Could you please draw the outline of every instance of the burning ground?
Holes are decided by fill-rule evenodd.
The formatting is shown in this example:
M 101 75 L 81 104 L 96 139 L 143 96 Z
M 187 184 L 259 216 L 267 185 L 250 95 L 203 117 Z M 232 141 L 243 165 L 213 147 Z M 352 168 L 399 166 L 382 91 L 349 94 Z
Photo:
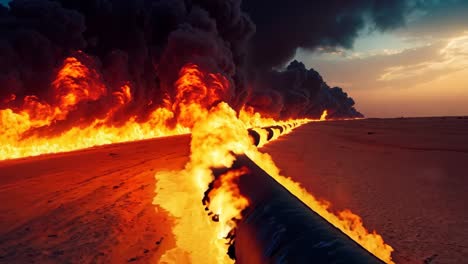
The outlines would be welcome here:
M 467 160 L 466 119 L 396 119 L 392 120 L 363 120 L 308 124 L 261 149 L 272 156 L 283 172 L 304 185 L 310 191 L 332 202 L 334 209 L 349 208 L 360 215 L 369 228 L 376 229 L 395 250 L 392 254 L 396 263 L 462 263 L 468 253 L 465 241 L 468 236 L 465 205 L 466 187 L 465 166 Z M 189 160 L 190 136 L 177 136 L 140 142 L 126 143 L 73 152 L 0 162 L 0 198 L 3 202 L 0 207 L 0 262 L 9 263 L 36 263 L 93 262 L 132 263 L 136 260 L 143 263 L 156 263 L 165 252 L 176 245 L 171 230 L 175 220 L 162 210 L 155 212 L 153 202 L 156 171 L 172 171 L 182 169 Z M 305 151 L 313 145 L 316 152 Z M 432 166 L 426 167 L 428 159 Z

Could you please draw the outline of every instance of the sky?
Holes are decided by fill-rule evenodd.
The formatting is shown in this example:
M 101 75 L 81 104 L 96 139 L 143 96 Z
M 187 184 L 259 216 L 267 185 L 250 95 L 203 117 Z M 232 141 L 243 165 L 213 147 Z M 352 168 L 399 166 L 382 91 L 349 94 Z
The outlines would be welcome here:
M 348 49 L 339 48 L 332 51 L 328 50 L 310 50 L 298 49 L 295 58 L 318 71 L 329 85 L 342 87 L 346 91 L 355 99 L 357 109 L 368 117 L 453 116 L 468 115 L 468 1 L 434 1 L 429 9 L 417 10 L 407 17 L 405 25 L 392 30 L 383 32 L 367 28 L 362 30 L 356 39 L 352 48 Z

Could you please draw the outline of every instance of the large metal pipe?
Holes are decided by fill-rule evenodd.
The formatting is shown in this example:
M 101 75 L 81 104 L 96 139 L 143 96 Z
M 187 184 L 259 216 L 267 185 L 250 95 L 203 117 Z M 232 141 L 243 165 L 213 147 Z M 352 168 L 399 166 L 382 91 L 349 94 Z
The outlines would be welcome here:
M 384 263 L 370 253 L 316 213 L 294 196 L 246 156 L 238 156 L 232 168 L 247 167 L 250 172 L 239 179 L 239 187 L 242 194 L 250 200 L 249 208 L 245 212 L 243 219 L 238 225 L 235 238 L 235 255 L 237 264 L 295 263 Z

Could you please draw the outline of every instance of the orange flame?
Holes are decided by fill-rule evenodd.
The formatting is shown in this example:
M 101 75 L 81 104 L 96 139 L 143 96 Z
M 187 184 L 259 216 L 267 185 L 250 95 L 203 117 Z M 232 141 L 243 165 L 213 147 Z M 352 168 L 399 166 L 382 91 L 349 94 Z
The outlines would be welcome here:
M 236 220 L 240 219 L 242 210 L 248 205 L 247 199 L 241 196 L 235 182 L 245 171 L 230 171 L 218 179 L 213 190 L 209 192 L 210 203 L 207 208 L 217 215 L 219 222 L 211 221 L 201 202 L 213 179 L 211 168 L 230 168 L 237 154 L 245 154 L 307 205 L 384 261 L 391 262 L 391 247 L 385 244 L 382 238 L 376 233 L 369 233 L 363 226 L 360 218 L 347 210 L 335 215 L 328 210 L 328 204 L 317 200 L 297 183 L 279 174 L 279 170 L 268 155 L 260 152 L 251 142 L 247 129 L 254 128 L 261 136 L 260 146 L 266 143 L 270 133 L 274 139 L 300 125 L 312 121 L 307 119 L 282 121 L 262 117 L 251 108 L 244 108 L 237 114 L 225 101 L 229 100 L 231 85 L 227 78 L 217 73 L 204 73 L 196 64 L 188 64 L 181 69 L 173 102 L 167 102 L 167 107 L 156 108 L 143 123 L 136 122 L 137 117 L 131 117 L 117 128 L 111 122 L 113 115 L 132 101 L 132 88 L 130 83 L 125 84 L 109 95 L 113 98 L 106 115 L 95 119 L 85 125 L 77 124 L 57 135 L 46 135 L 35 133 L 36 129 L 46 128 L 66 119 L 83 104 L 102 99 L 107 93 L 107 89 L 97 71 L 89 68 L 77 58 L 71 57 L 65 60 L 52 85 L 54 98 L 52 103 L 41 101 L 37 96 L 25 96 L 20 109 L 12 108 L 0 110 L 0 160 L 81 149 L 99 145 L 158 137 L 192 132 L 190 160 L 183 171 L 157 173 L 157 193 L 153 202 L 166 210 L 177 219 L 173 231 L 176 238 L 176 248 L 167 252 L 160 260 L 164 263 L 232 263 L 226 253 L 229 233 L 235 226 Z M 175 119 L 178 123 L 174 126 L 168 126 L 167 122 Z M 273 126 L 268 132 L 260 127 Z M 13 94 L 7 101 L 17 100 Z
M 326 110 L 324 110 L 320 118 L 320 121 L 325 121 L 327 119 L 328 111 Z
M 119 103 L 119 104 L 123 105 L 130 102 L 132 100 L 131 89 L 129 85 L 130 84 L 126 84 L 122 86 L 120 90 L 113 93 L 113 94 Z
M 378 257 L 391 264 L 391 253 L 393 249 L 384 242 L 380 235 L 368 232 L 364 227 L 359 217 L 348 211 L 344 211 L 336 215 L 328 210 L 328 203 L 319 201 L 293 180 L 282 176 L 269 155 L 262 153 L 253 145 L 247 132 L 247 128 L 253 128 L 262 135 L 261 145 L 266 143 L 267 132 L 261 126 L 280 126 L 286 134 L 294 128 L 312 120 L 292 120 L 280 122 L 262 117 L 251 109 L 242 109 L 238 115 L 225 103 L 220 103 L 213 107 L 207 108 L 191 101 L 182 101 L 178 107 L 189 109 L 192 114 L 185 117 L 193 124 L 190 160 L 183 171 L 161 172 L 156 173 L 157 187 L 153 203 L 168 211 L 176 220 L 173 230 L 177 247 L 166 252 L 161 259 L 161 263 L 233 263 L 227 256 L 228 242 L 226 238 L 231 230 L 235 228 L 235 219 L 241 219 L 241 212 L 248 204 L 246 198 L 240 195 L 234 181 L 245 172 L 239 171 L 232 171 L 222 177 L 209 194 L 210 201 L 209 208 L 216 215 L 218 222 L 212 221 L 200 202 L 214 179 L 211 168 L 230 168 L 237 154 L 245 154 L 249 157 L 292 193 L 315 211 Z M 196 68 L 190 66 L 190 71 L 182 70 L 177 84 L 185 86 L 178 91 L 186 91 L 188 86 L 195 91 L 201 91 L 205 94 L 216 84 L 203 81 L 205 74 L 196 72 Z M 279 128 L 274 130 L 274 138 L 281 134 Z M 192 84 L 187 84 L 186 80 L 193 80 Z M 214 87 L 216 91 L 222 88 Z
M 236 154 L 245 152 L 244 148 L 252 145 L 245 126 L 236 116 L 235 112 L 225 103 L 221 103 L 209 110 L 198 108 L 192 104 L 193 111 L 197 111 L 198 120 L 194 124 L 192 131 L 191 152 L 190 160 L 183 171 L 157 173 L 157 194 L 154 199 L 154 203 L 166 210 L 177 219 L 173 231 L 176 238 L 177 247 L 165 253 L 161 259 L 161 263 L 229 263 L 226 237 L 235 224 L 231 219 L 240 217 L 240 213 L 248 204 L 247 200 L 241 197 L 231 182 L 243 172 L 241 171 L 230 172 L 217 188 L 210 195 L 211 202 L 209 209 L 218 215 L 220 222 L 214 222 L 208 216 L 201 203 L 210 184 L 214 179 L 211 169 L 223 167 L 229 168 L 234 161 Z
M 89 68 L 76 58 L 70 57 L 65 60 L 63 66 L 58 72 L 56 80 L 52 84 L 54 99 L 52 104 L 40 101 L 37 96 L 26 96 L 21 107 L 17 109 L 8 108 L 0 111 L 0 155 L 0 160 L 19 158 L 44 154 L 71 151 L 101 145 L 188 133 L 190 129 L 179 124 L 173 127 L 166 126 L 167 121 L 174 118 L 174 114 L 171 110 L 162 107 L 156 109 L 149 115 L 149 119 L 142 123 L 135 122 L 136 117 L 131 117 L 118 127 L 113 126 L 111 120 L 113 114 L 132 101 L 132 90 L 129 83 L 122 86 L 119 90 L 112 93 L 115 104 L 110 106 L 105 117 L 98 118 L 86 125 L 76 124 L 70 129 L 58 135 L 42 135 L 31 132 L 39 128 L 46 128 L 60 121 L 65 120 L 70 113 L 76 110 L 80 103 L 97 100 L 106 94 L 106 88 L 97 72 Z M 17 97 L 13 95 L 9 98 L 13 101 Z
M 240 220 L 240 212 L 249 205 L 249 201 L 241 195 L 238 186 L 235 182 L 239 177 L 248 173 L 248 168 L 242 167 L 241 169 L 235 170 L 231 170 L 219 177 L 215 182 L 213 189 L 209 194 L 210 201 L 208 208 L 214 213 L 221 225 L 221 229 L 218 238 L 227 238 L 228 234 L 236 227 L 236 220 Z
M 207 109 L 217 102 L 226 101 L 225 95 L 228 94 L 230 87 L 229 81 L 221 74 L 215 74 L 211 73 L 207 74 L 201 71 L 197 65 L 189 63 L 182 68 L 180 72 L 180 77 L 175 84 L 176 88 L 176 94 L 174 102 L 172 105 L 172 110 L 178 114 L 178 123 L 188 127 L 192 126 L 197 117 L 201 110 L 197 108 Z
M 393 249 L 390 245 L 386 244 L 381 236 L 374 231 L 370 232 L 364 227 L 361 218 L 348 210 L 340 211 L 337 216 L 331 211 L 329 210 L 330 202 L 318 200 L 298 183 L 287 177 L 280 175 L 280 170 L 276 166 L 269 155 L 261 153 L 257 151 L 246 154 L 271 176 L 284 187 L 303 202 L 310 208 L 362 246 L 386 263 L 393 263 L 391 256 Z
M 64 119 L 67 113 L 75 108 L 78 103 L 82 101 L 93 101 L 98 99 L 102 96 L 106 94 L 106 88 L 101 82 L 99 74 L 95 71 L 90 69 L 84 65 L 76 58 L 70 57 L 64 60 L 64 65 L 59 71 L 56 79 L 52 84 L 55 91 L 55 99 L 58 103 L 58 107 L 56 109 L 56 114 L 61 117 L 58 119 Z

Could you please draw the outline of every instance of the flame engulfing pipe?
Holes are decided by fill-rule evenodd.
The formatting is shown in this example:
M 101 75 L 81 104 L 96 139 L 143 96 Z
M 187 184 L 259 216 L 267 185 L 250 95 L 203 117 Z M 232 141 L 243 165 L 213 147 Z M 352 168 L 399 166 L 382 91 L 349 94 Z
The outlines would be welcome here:
M 237 227 L 234 245 L 236 264 L 277 263 L 384 263 L 363 248 L 300 201 L 246 156 L 238 156 L 234 164 L 230 169 L 248 168 L 248 173 L 239 178 L 239 187 L 243 196 L 249 199 L 250 205 L 245 212 L 242 220 Z
M 284 125 L 280 126 L 280 125 L 275 126 L 271 126 L 259 128 L 254 128 L 248 129 L 249 136 L 250 136 L 255 146 L 259 146 L 264 144 L 270 141 L 276 136 L 276 138 L 287 132 L 291 131 L 294 128 L 300 125 L 300 123 L 294 123 L 296 124 Z

